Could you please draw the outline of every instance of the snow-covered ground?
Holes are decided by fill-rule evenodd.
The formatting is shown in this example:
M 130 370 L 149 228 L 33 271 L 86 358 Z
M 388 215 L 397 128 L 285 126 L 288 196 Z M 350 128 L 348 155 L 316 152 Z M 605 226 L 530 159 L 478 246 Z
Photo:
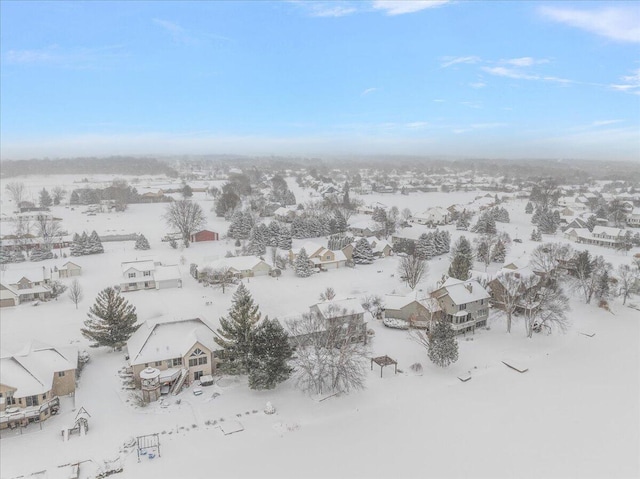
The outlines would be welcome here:
M 90 348 L 91 359 L 78 384 L 75 401 L 64 400 L 60 414 L 41 424 L 2 434 L 0 452 L 1 478 L 9 478 L 89 458 L 99 462 L 122 455 L 124 463 L 122 478 L 243 477 L 639 477 L 640 394 L 640 313 L 613 300 L 610 313 L 571 297 L 571 325 L 566 334 L 538 334 L 527 340 L 523 325 L 516 320 L 512 333 L 507 335 L 502 317 L 492 313 L 488 329 L 459 340 L 460 360 L 445 370 L 432 365 L 420 345 L 405 331 L 383 327 L 382 322 L 370 319 L 372 356 L 386 354 L 398 360 L 399 373 L 386 368 L 381 379 L 377 365 L 370 373 L 365 390 L 319 401 L 298 391 L 290 380 L 272 391 L 251 391 L 242 378 L 223 378 L 196 397 L 189 389 L 170 399 L 166 408 L 157 403 L 139 409 L 120 385 L 118 370 L 125 364 L 124 353 Z M 96 229 L 100 234 L 142 232 L 150 241 L 151 251 L 135 252 L 133 242 L 105 243 L 106 254 L 73 258 L 84 269 L 81 279 L 85 297 L 77 310 L 67 297 L 35 307 L 28 304 L 0 311 L 0 345 L 6 354 L 34 338 L 58 346 L 73 344 L 84 350 L 88 344 L 78 331 L 98 291 L 120 282 L 120 261 L 153 254 L 167 264 L 181 264 L 184 288 L 128 293 L 126 297 L 136 306 L 140 321 L 157 317 L 203 317 L 216 324 L 229 308 L 232 292 L 204 288 L 188 275 L 189 263 L 222 257 L 234 244 L 230 241 L 194 244 L 186 250 L 174 250 L 159 240 L 167 230 L 161 218 L 166 204 L 131 205 L 126 212 L 86 216 L 81 208 L 54 207 L 53 212 L 70 232 Z M 247 284 L 263 315 L 282 317 L 306 311 L 328 285 L 334 288 L 339 298 L 409 292 L 397 277 L 397 258 L 390 257 L 369 265 L 333 270 L 300 280 L 288 269 L 281 278 L 253 277 Z M 479 192 L 364 196 L 365 203 L 377 201 L 415 211 L 471 201 Z M 528 240 L 532 227 L 521 200 L 506 204 L 512 223 L 498 226 L 524 242 L 513 244 L 507 258 L 526 257 L 536 245 Z M 135 452 L 119 452 L 128 437 L 159 432 L 162 456 L 137 462 Z M 63 442 L 59 432 L 83 405 L 91 415 L 89 434 Z M 418 288 L 427 291 L 449 267 L 448 257 L 431 259 L 429 276 Z M 210 212 L 212 201 L 199 192 L 195 196 L 208 214 L 208 228 L 225 234 L 229 224 Z M 69 177 L 26 178 L 34 191 L 79 180 Z M 631 255 L 591 246 L 590 250 L 616 265 L 630 262 Z M 9 270 L 62 264 L 65 259 L 9 266 Z M 245 430 L 225 436 L 219 425 L 239 421 Z M 522 375 L 501 363 L 510 358 L 530 368 Z M 11 212 L 2 180 L 2 213 Z M 262 412 L 268 400 L 278 409 L 273 416 Z M 409 366 L 421 362 L 423 373 L 415 374 Z M 456 377 L 470 372 L 472 379 L 463 383 Z M 449 227 L 454 240 L 462 234 Z M 562 241 L 559 234 L 544 241 Z

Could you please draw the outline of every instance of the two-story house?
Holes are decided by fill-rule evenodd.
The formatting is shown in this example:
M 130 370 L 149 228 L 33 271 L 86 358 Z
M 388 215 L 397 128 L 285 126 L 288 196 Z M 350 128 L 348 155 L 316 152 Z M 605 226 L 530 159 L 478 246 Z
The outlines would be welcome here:
M 122 292 L 153 289 L 178 288 L 182 287 L 181 273 L 177 265 L 163 265 L 159 260 L 152 258 L 147 258 L 139 260 L 131 261 L 121 263 L 122 277 L 120 287 Z
M 365 311 L 359 301 L 355 299 L 346 299 L 342 300 L 333 300 L 315 304 L 310 307 L 310 312 L 317 315 L 329 325 L 339 324 L 341 328 L 348 324 L 352 329 L 351 340 L 355 342 L 360 341 L 366 344 L 367 340 L 366 331 L 366 323 L 364 319 Z
M 489 301 L 490 295 L 477 281 L 473 280 L 462 281 L 454 278 L 448 278 L 440 287 L 431 293 L 431 297 L 437 300 L 442 312 L 442 319 L 451 323 L 453 328 L 456 333 L 463 333 L 474 331 L 478 327 L 486 326 L 489 310 Z
M 413 215 L 410 219 L 410 221 L 416 223 L 424 225 L 444 225 L 450 223 L 451 219 L 451 213 L 446 209 L 442 207 L 433 207 L 428 209 L 421 213 L 417 213 Z
M 57 348 L 33 341 L 17 354 L 3 356 L 0 360 L 0 429 L 26 425 L 30 422 L 41 421 L 47 419 L 58 411 L 60 405 L 59 396 L 65 396 L 75 392 L 75 379 L 78 362 L 78 350 L 72 347 Z
M 564 233 L 565 238 L 578 243 L 595 245 L 613 248 L 619 248 L 624 242 L 625 234 L 625 230 L 618 228 L 598 225 L 593 228 L 591 232 L 585 228 L 568 228 Z
M 627 215 L 626 222 L 627 226 L 635 228 L 640 228 L 640 208 L 635 208 Z
M 213 327 L 201 318 L 167 321 L 145 321 L 127 342 L 127 348 L 130 365 L 133 371 L 134 381 L 139 388 L 141 383 L 140 374 L 144 369 L 151 367 L 160 370 L 160 382 L 167 390 L 177 384 L 179 389 L 183 383 L 190 384 L 203 376 L 211 375 L 215 372 L 218 361 L 215 356 L 219 349 L 214 340 L 215 331 Z
M 41 269 L 37 268 L 28 271 L 24 270 L 9 270 L 2 273 L 2 282 L 4 287 L 2 295 L 3 299 L 14 299 L 14 305 L 9 300 L 2 306 L 10 306 L 32 301 L 46 301 L 51 298 L 50 279 L 50 274 L 47 268 Z M 17 302 L 15 300 L 17 295 Z

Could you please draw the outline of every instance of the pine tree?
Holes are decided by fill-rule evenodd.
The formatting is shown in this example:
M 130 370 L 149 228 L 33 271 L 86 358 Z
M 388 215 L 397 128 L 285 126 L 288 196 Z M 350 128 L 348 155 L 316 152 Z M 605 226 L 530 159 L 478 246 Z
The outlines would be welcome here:
M 599 276 L 598 276 L 594 294 L 598 300 L 603 301 L 610 299 L 611 295 L 611 286 L 610 277 L 607 269 L 604 269 Z
M 422 233 L 419 237 L 415 244 L 415 251 L 414 253 L 417 258 L 423 260 L 427 259 L 427 245 L 429 241 L 428 235 L 426 233 Z
M 498 239 L 493 248 L 491 252 L 491 259 L 492 261 L 501 263 L 505 261 L 506 253 L 506 247 L 502 240 Z
M 78 194 L 77 190 L 73 190 L 70 196 L 70 205 L 78 205 L 80 202 L 79 194 Z
M 471 244 L 463 235 L 454 245 L 452 254 L 453 258 L 448 272 L 448 276 L 462 280 L 467 280 L 471 269 L 473 265 L 473 254 Z
M 540 215 L 538 226 L 541 233 L 548 234 L 555 234 L 557 230 L 558 223 L 553 213 L 547 210 L 543 210 Z
M 273 247 L 278 247 L 278 240 L 280 232 L 280 227 L 279 223 L 275 221 L 270 221 L 267 231 L 267 240 L 266 245 Z
M 11 260 L 10 262 L 14 263 L 18 263 L 26 261 L 26 257 L 24 252 L 22 251 L 16 250 L 11 252 Z
M 143 234 L 141 234 L 137 237 L 134 249 L 139 250 L 149 250 L 150 246 L 147 239 L 146 238 Z
M 31 250 L 29 259 L 33 262 L 37 262 L 53 258 L 54 256 L 53 252 L 51 248 L 43 247 L 37 247 Z
M 41 207 L 46 208 L 50 207 L 53 203 L 52 197 L 51 196 L 48 191 L 44 188 L 40 191 L 39 196 L 39 202 Z
M 438 321 L 435 326 L 433 331 L 429 336 L 429 340 L 428 355 L 430 360 L 435 364 L 441 367 L 446 367 L 458 360 L 458 346 L 454 331 L 450 323 L 443 321 Z
M 362 238 L 356 242 L 353 252 L 352 257 L 355 264 L 369 264 L 373 263 L 374 258 L 372 249 L 369 243 L 366 238 Z
M 220 326 L 217 330 L 214 337 L 215 342 L 223 348 L 224 363 L 221 367 L 225 371 L 232 374 L 241 374 L 249 372 L 253 333 L 261 316 L 258 305 L 254 304 L 253 298 L 244 284 L 240 283 L 233 296 L 232 304 L 227 317 L 220 318 Z
M 293 370 L 288 363 L 293 355 L 293 350 L 289 342 L 289 337 L 287 333 L 277 320 L 266 319 L 254 330 L 251 348 L 248 383 L 251 389 L 272 389 L 279 383 L 289 378 Z
M 591 215 L 587 220 L 586 225 L 587 229 L 591 232 L 592 232 L 594 228 L 597 224 L 597 219 L 595 215 Z
M 487 264 L 491 261 L 489 261 L 490 250 L 489 245 L 487 241 L 481 240 L 478 244 L 476 248 L 476 259 L 481 262 Z
M 295 273 L 297 276 L 305 278 L 310 276 L 313 274 L 313 270 L 311 266 L 309 258 L 304 248 L 302 248 L 295 259 L 294 266 Z
M 70 255 L 73 256 L 80 256 L 84 254 L 84 250 L 80 235 L 76 233 L 75 233 L 72 240 L 72 244 L 70 248 Z
M 336 232 L 339 233 L 346 231 L 347 227 L 347 222 L 344 216 L 340 211 L 337 210 L 334 212 L 334 216 L 336 220 Z
M 533 204 L 529 201 L 526 206 L 525 209 L 525 213 L 528 214 L 532 214 L 533 212 Z
M 6 264 L 11 262 L 11 252 L 7 250 L 4 248 L 0 248 L 0 264 Z
M 87 254 L 97 254 L 104 253 L 104 249 L 101 241 L 96 231 L 94 229 L 88 239 L 88 248 L 90 252 Z
M 278 248 L 286 251 L 290 250 L 292 246 L 292 241 L 291 232 L 288 227 L 283 226 L 280 230 L 277 244 Z
M 130 305 L 113 287 L 107 287 L 98 294 L 95 304 L 88 311 L 88 319 L 84 321 L 85 328 L 81 328 L 81 332 L 84 337 L 94 342 L 94 346 L 107 346 L 114 349 L 123 346 L 140 325 L 136 325 L 137 317 L 135 306 Z
M 538 229 L 533 228 L 535 229 L 532 231 L 530 239 L 533 241 L 539 242 L 542 241 L 542 236 Z

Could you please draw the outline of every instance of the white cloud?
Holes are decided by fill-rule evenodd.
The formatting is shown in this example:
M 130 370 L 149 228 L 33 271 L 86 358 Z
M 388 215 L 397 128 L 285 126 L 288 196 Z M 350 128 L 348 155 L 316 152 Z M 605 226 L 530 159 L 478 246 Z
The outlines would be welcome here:
M 473 88 L 477 89 L 484 88 L 486 85 L 487 84 L 481 81 L 479 81 L 477 82 L 473 82 L 468 85 L 472 87 Z
M 170 35 L 172 39 L 175 43 L 188 44 L 193 44 L 197 43 L 196 38 L 191 35 L 183 28 L 179 25 L 173 22 L 161 19 L 153 18 L 153 23 L 157 25 Z
M 518 58 L 508 59 L 501 60 L 501 63 L 504 63 L 518 67 L 526 67 L 531 66 L 535 64 L 548 63 L 548 60 L 544 59 L 535 59 L 531 57 L 522 57 Z
M 449 3 L 449 0 L 374 0 L 373 5 L 373 9 L 384 11 L 386 15 L 399 15 L 418 12 L 426 9 L 438 7 L 443 5 Z
M 378 90 L 378 88 L 372 87 L 364 90 L 361 94 L 361 96 L 365 96 L 370 94 Z
M 567 8 L 552 6 L 545 6 L 540 8 L 540 13 L 551 20 L 584 30 L 620 42 L 640 43 L 640 9 L 636 3 L 627 7 L 619 6 L 588 10 L 581 10 L 573 8 Z
M 640 95 L 640 68 L 638 68 L 630 75 L 626 75 L 621 78 L 621 83 L 613 84 L 609 85 L 613 89 L 619 91 Z
M 441 68 L 447 68 L 454 65 L 459 64 L 472 64 L 480 62 L 482 60 L 476 56 L 467 56 L 463 57 L 441 57 Z
M 320 3 L 315 3 L 311 5 L 311 16 L 320 17 L 341 17 L 349 15 L 356 12 L 358 10 L 354 7 L 345 5 L 328 4 Z
M 124 57 L 123 47 L 119 45 L 92 48 L 90 47 L 64 49 L 55 44 L 44 48 L 23 50 L 8 50 L 4 57 L 4 61 L 8 64 L 23 65 L 46 65 L 66 68 L 79 69 L 103 69 L 107 67 L 110 61 Z
M 550 76 L 543 76 L 535 74 L 531 74 L 526 72 L 521 69 L 504 67 L 482 67 L 482 70 L 492 75 L 516 79 L 535 80 L 552 82 L 566 84 L 574 83 L 572 80 Z

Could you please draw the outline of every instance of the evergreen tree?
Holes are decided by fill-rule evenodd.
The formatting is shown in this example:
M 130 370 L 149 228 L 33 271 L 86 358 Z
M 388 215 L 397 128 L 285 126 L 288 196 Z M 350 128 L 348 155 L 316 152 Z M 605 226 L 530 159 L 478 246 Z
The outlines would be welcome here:
M 253 333 L 253 338 L 251 346 L 250 362 L 248 382 L 251 389 L 272 389 L 279 383 L 289 378 L 294 369 L 287 364 L 294 354 L 289 342 L 289 338 L 287 333 L 277 320 L 270 320 L 266 317 L 263 322 L 259 324 Z
M 533 241 L 539 242 L 542 241 L 542 236 L 538 229 L 533 228 L 535 229 L 532 231 L 530 239 Z
M 88 248 L 90 252 L 89 254 L 97 254 L 104 253 L 104 249 L 101 241 L 96 231 L 94 229 L 88 239 Z
M 302 248 L 295 259 L 294 266 L 295 273 L 297 276 L 305 278 L 310 276 L 314 273 L 308 256 L 304 248 Z
M 372 249 L 369 243 L 366 238 L 362 238 L 356 242 L 353 252 L 352 257 L 355 264 L 369 264 L 373 263 L 374 258 Z
M 344 216 L 340 211 L 337 210 L 334 212 L 334 216 L 336 220 L 336 232 L 339 233 L 346 231 L 347 227 L 347 222 Z
M 33 262 L 37 262 L 53 258 L 54 256 L 53 252 L 51 248 L 43 247 L 37 247 L 31 250 L 29 259 Z
M 492 234 L 497 232 L 496 228 L 495 219 L 491 211 L 491 210 L 482 213 L 478 219 L 476 224 L 472 227 L 472 232 L 483 234 Z
M 460 215 L 456 222 L 456 229 L 459 230 L 468 230 L 470 223 L 468 216 L 464 215 Z
M 18 263 L 26 261 L 26 257 L 23 251 L 16 250 L 11 252 L 11 260 L 10 262 L 14 263 Z
M 490 248 L 488 242 L 483 239 L 481 239 L 476 248 L 476 259 L 481 262 L 487 264 L 489 263 Z
M 471 269 L 473 265 L 473 254 L 471 244 L 463 235 L 455 244 L 452 253 L 452 261 L 448 272 L 448 276 L 462 280 L 467 280 Z
M 603 269 L 601 273 L 598 276 L 596 284 L 594 293 L 597 299 L 603 301 L 610 299 L 612 295 L 611 286 L 611 280 L 607 269 Z
M 101 291 L 98 295 L 95 303 L 88 312 L 88 319 L 84 321 L 85 328 L 81 328 L 81 332 L 84 337 L 94 342 L 93 346 L 108 346 L 114 349 L 123 346 L 140 325 L 136 325 L 137 316 L 135 307 L 131 305 L 111 286 Z
M 78 205 L 80 202 L 79 194 L 78 194 L 77 190 L 73 190 L 70 196 L 70 205 Z
M 46 208 L 50 207 L 53 203 L 52 197 L 51 196 L 48 191 L 44 188 L 40 191 L 39 196 L 39 202 L 41 207 Z
M 141 234 L 137 237 L 134 249 L 139 250 L 149 250 L 150 246 L 147 239 L 146 238 L 143 234 Z
M 225 371 L 232 374 L 242 374 L 249 371 L 253 336 L 256 325 L 261 317 L 258 305 L 254 304 L 253 298 L 244 284 L 240 283 L 233 296 L 232 304 L 227 317 L 220 318 L 220 326 L 217 330 L 214 337 L 215 342 L 223 348 L 224 363 L 221 368 Z
M 423 260 L 427 259 L 427 246 L 429 239 L 427 233 L 422 233 L 419 237 L 415 244 L 415 248 L 414 253 L 417 258 Z
M 496 243 L 495 243 L 491 252 L 491 259 L 492 261 L 501 263 L 505 261 L 506 253 L 506 247 L 504 243 L 501 239 L 498 239 Z
M 275 221 L 271 221 L 268 226 L 267 239 L 267 245 L 273 247 L 278 247 L 278 240 L 280 233 L 280 227 L 279 223 Z
M 82 237 L 76 233 L 75 233 L 72 240 L 72 244 L 70 248 L 70 252 L 71 256 L 80 256 L 86 254 L 84 250 L 84 245 L 82 239 Z
M 542 209 L 538 207 L 538 208 L 535 209 L 535 211 L 532 216 L 531 221 L 532 224 L 537 225 L 539 224 L 542 213 Z
M 526 206 L 525 209 L 525 213 L 528 214 L 532 214 L 533 212 L 533 204 L 529 201 Z
M 597 219 L 595 215 L 591 215 L 587 220 L 586 225 L 587 229 L 591 232 L 592 232 L 594 228 L 597 224 Z
M 428 355 L 430 360 L 435 364 L 441 367 L 446 367 L 458 360 L 458 346 L 454 331 L 450 323 L 443 321 L 438 321 L 435 326 L 433 331 L 429 336 L 429 340 Z
M 538 226 L 541 233 L 548 234 L 555 234 L 559 223 L 555 217 L 553 213 L 547 210 L 543 210 L 540 215 L 539 220 Z
M 294 205 L 297 203 L 295 196 L 293 192 L 287 189 L 287 190 L 284 194 L 284 202 L 285 206 Z
M 280 230 L 278 238 L 278 245 L 277 243 L 278 248 L 288 252 L 292 248 L 292 240 L 291 233 L 289 228 L 283 226 Z
M 4 248 L 0 248 L 0 264 L 6 264 L 12 262 L 11 259 L 11 252 L 7 250 Z

